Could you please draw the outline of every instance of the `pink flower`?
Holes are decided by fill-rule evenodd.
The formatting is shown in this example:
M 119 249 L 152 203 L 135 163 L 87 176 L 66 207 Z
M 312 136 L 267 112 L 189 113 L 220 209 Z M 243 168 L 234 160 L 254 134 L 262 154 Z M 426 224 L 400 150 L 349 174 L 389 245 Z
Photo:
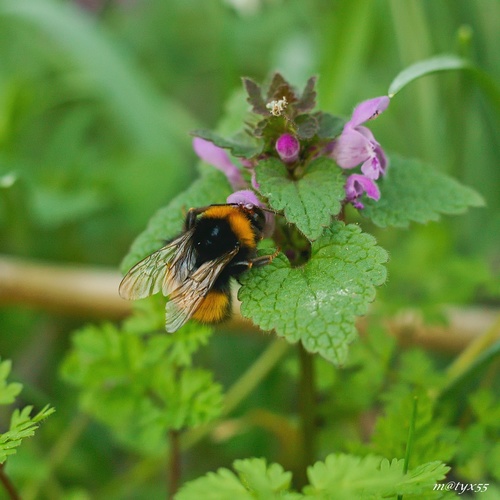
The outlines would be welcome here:
M 265 209 L 265 205 L 258 199 L 255 193 L 251 190 L 243 190 L 237 191 L 228 196 L 226 202 L 230 204 L 253 205 Z M 264 237 L 271 236 L 274 231 L 275 227 L 275 218 L 274 213 L 264 210 L 265 220 L 265 225 L 263 233 Z
M 347 179 L 345 187 L 346 195 L 346 201 L 352 203 L 355 208 L 363 209 L 364 205 L 358 199 L 365 193 L 369 197 L 375 200 L 380 200 L 380 192 L 378 187 L 372 179 L 366 176 L 358 174 L 352 174 Z
M 300 145 L 298 139 L 292 135 L 285 133 L 280 136 L 277 140 L 275 146 L 277 152 L 282 161 L 286 163 L 291 163 L 295 162 L 298 158 L 299 153 L 300 149 Z
M 341 134 L 333 143 L 332 156 L 340 167 L 346 169 L 351 169 L 361 164 L 361 170 L 364 175 L 371 179 L 377 179 L 381 174 L 385 174 L 388 162 L 385 154 L 379 143 L 375 139 L 371 131 L 362 125 L 365 122 L 375 118 L 386 109 L 389 104 L 390 100 L 388 96 L 383 96 L 362 102 L 355 108 L 351 118 L 345 125 Z
M 202 160 L 223 172 L 226 176 L 233 189 L 236 190 L 246 186 L 246 184 L 240 171 L 237 166 L 232 163 L 227 152 L 223 149 L 204 139 L 198 137 L 194 137 L 193 142 L 193 147 L 195 152 Z

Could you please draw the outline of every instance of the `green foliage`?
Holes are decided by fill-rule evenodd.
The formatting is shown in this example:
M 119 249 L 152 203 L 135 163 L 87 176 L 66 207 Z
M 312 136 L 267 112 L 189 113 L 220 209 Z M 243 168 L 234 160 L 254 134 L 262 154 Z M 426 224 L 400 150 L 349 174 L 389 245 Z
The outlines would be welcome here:
M 110 427 L 120 442 L 143 453 L 159 454 L 165 451 L 165 436 L 168 430 L 177 430 L 202 424 L 211 420 L 219 414 L 222 402 L 220 386 L 213 381 L 212 374 L 206 370 L 192 367 L 192 356 L 202 345 L 206 344 L 211 334 L 211 329 L 197 325 L 186 326 L 173 335 L 166 335 L 163 331 L 163 310 L 158 300 L 154 315 L 159 325 L 155 330 L 142 330 L 140 335 L 136 328 L 146 326 L 142 320 L 128 319 L 120 329 L 110 324 L 99 326 L 90 325 L 75 333 L 72 347 L 61 369 L 64 379 L 80 389 L 80 404 L 82 409 Z
M 4 433 L 0 434 L 0 464 L 5 462 L 8 456 L 16 453 L 17 449 L 25 438 L 33 436 L 40 422 L 52 414 L 55 410 L 48 405 L 33 416 L 30 416 L 33 409 L 33 406 L 25 406 L 22 410 L 16 409 L 12 415 L 9 430 Z
M 34 407 L 30 405 L 20 409 L 15 409 L 10 418 L 10 422 L 9 429 L 5 432 L 0 434 L 0 465 L 6 461 L 7 457 L 16 453 L 17 449 L 25 438 L 33 436 L 40 422 L 52 414 L 55 410 L 50 405 L 46 405 L 37 413 L 33 416 L 30 416 Z M 11 370 L 11 360 L 5 360 L 0 363 L 0 405 L 8 405 L 14 402 L 16 397 L 22 391 L 22 384 L 14 382 L 6 383 Z
M 470 69 L 471 65 L 470 61 L 458 57 L 453 55 L 440 55 L 414 64 L 406 68 L 394 78 L 389 87 L 388 95 L 392 97 L 410 83 L 424 76 L 443 71 L 452 71 L 466 69 Z
M 395 497 L 398 493 L 413 498 L 423 498 L 428 495 L 437 498 L 441 495 L 433 495 L 432 486 L 444 478 L 450 468 L 439 462 L 423 464 L 404 474 L 402 460 L 388 461 L 372 455 L 362 458 L 351 455 L 340 454 L 327 456 L 324 462 L 318 462 L 308 468 L 309 485 L 305 487 L 302 494 L 290 491 L 291 473 L 285 472 L 281 466 L 275 463 L 267 466 L 264 459 L 236 460 L 233 465 L 237 475 L 227 469 L 220 469 L 215 473 L 209 473 L 205 476 L 187 483 L 175 496 L 176 500 L 192 500 L 202 497 L 210 499 L 231 499 L 240 500 L 260 499 L 264 500 L 282 498 L 287 499 L 318 498 L 334 500 L 351 500 Z
M 345 179 L 340 170 L 335 165 L 333 161 L 326 158 L 318 158 L 308 165 L 304 175 L 300 179 L 296 180 L 289 178 L 284 164 L 275 158 L 261 161 L 256 168 L 260 193 L 268 199 L 271 207 L 279 211 L 283 211 L 288 222 L 295 224 L 304 235 L 311 240 L 316 240 L 329 224 L 332 215 L 337 215 L 341 208 L 341 200 L 345 197 L 344 188 Z
M 370 218 L 375 224 L 381 227 L 393 226 L 400 227 L 407 227 L 411 221 L 423 223 L 439 219 L 439 214 L 456 214 L 464 212 L 469 206 L 484 206 L 484 200 L 477 192 L 442 173 L 416 160 L 407 160 L 392 154 L 391 163 L 387 175 L 380 184 L 381 197 L 379 201 L 368 200 L 363 214 Z
M 309 352 L 317 352 L 330 361 L 340 365 L 346 358 L 348 345 L 356 335 L 355 317 L 366 313 L 368 305 L 374 298 L 374 287 L 383 283 L 386 277 L 383 264 L 387 259 L 386 251 L 376 246 L 373 236 L 362 233 L 359 227 L 336 222 L 313 244 L 311 259 L 301 268 L 292 268 L 284 256 L 280 255 L 270 264 L 243 277 L 239 297 L 242 302 L 241 310 L 243 315 L 250 318 L 264 330 L 273 330 L 293 343 L 300 341 Z
M 441 376 L 435 369 L 426 355 L 420 351 L 416 350 L 401 356 L 398 382 L 392 385 L 382 396 L 384 403 L 383 415 L 378 418 L 374 429 L 370 450 L 385 457 L 403 456 L 408 439 L 408 431 L 412 414 L 414 397 L 418 397 L 418 410 L 416 416 L 411 458 L 411 462 L 419 463 L 438 460 L 449 461 L 455 453 L 459 435 L 457 429 L 451 427 L 444 418 L 440 417 L 436 414 L 436 401 L 435 397 L 442 382 Z
M 372 460 L 369 452 L 389 458 L 403 456 L 413 396 L 419 394 L 419 414 L 409 473 L 386 491 L 407 498 L 439 497 L 432 484 L 444 466 L 422 460 L 443 460 L 452 466 L 452 480 L 489 483 L 488 491 L 477 496 L 484 500 L 500 498 L 500 455 L 498 418 L 498 345 L 478 355 L 464 376 L 449 380 L 446 369 L 455 354 L 451 347 L 438 354 L 426 345 L 426 354 L 404 348 L 382 328 L 402 309 L 410 307 L 418 318 L 440 317 L 443 305 L 497 307 L 500 213 L 498 156 L 500 100 L 497 20 L 500 6 L 495 0 L 440 2 L 303 1 L 275 2 L 245 2 L 148 1 L 6 0 L 0 1 L 0 253 L 49 260 L 53 263 L 117 264 L 153 212 L 163 206 L 123 262 L 123 271 L 181 231 L 186 209 L 225 200 L 230 190 L 222 173 L 206 169 L 192 188 L 169 203 L 191 180 L 194 172 L 189 130 L 219 127 L 212 139 L 240 156 L 259 151 L 271 158 L 276 155 L 266 134 L 279 133 L 291 123 L 277 116 L 271 128 L 263 126 L 269 96 L 287 89 L 278 77 L 268 89 L 249 83 L 259 117 L 250 117 L 244 95 L 234 91 L 243 73 L 260 82 L 275 67 L 299 85 L 293 118 L 297 134 L 308 148 L 338 137 L 355 103 L 385 93 L 394 74 L 390 92 L 399 92 L 381 118 L 368 125 L 382 146 L 439 167 L 439 174 L 392 156 L 388 177 L 381 182 L 382 206 L 368 201 L 363 218 L 347 209 L 345 221 L 357 220 L 390 255 L 388 284 L 380 288 L 371 314 L 358 323 L 362 338 L 352 345 L 341 369 L 315 355 L 317 418 L 316 458 L 339 452 L 316 478 L 326 484 L 343 463 L 352 464 L 347 477 L 356 477 L 364 469 L 375 490 L 401 467 L 401 461 Z M 81 319 L 5 305 L 8 295 L 2 297 L 0 353 L 13 359 L 27 398 L 38 410 L 50 399 L 59 410 L 2 468 L 19 488 L 20 498 L 166 498 L 168 464 L 159 455 L 167 437 L 159 431 L 171 424 L 194 424 L 186 412 L 209 421 L 220 409 L 220 389 L 214 378 L 230 384 L 255 372 L 269 336 L 249 334 L 240 322 L 226 324 L 202 351 L 209 333 L 189 327 L 165 340 L 163 296 L 141 302 L 123 326 L 79 327 Z M 182 482 L 242 456 L 266 456 L 238 462 L 212 485 L 202 481 L 194 499 L 229 490 L 232 497 L 300 498 L 306 494 L 291 491 L 289 469 L 296 481 L 305 468 L 299 451 L 301 430 L 298 410 L 305 393 L 297 389 L 301 368 L 289 349 L 285 371 L 281 362 L 252 393 L 231 398 L 240 401 L 210 432 L 191 428 L 180 439 L 204 432 L 207 439 L 182 449 Z M 488 210 L 473 210 L 456 221 L 446 217 L 438 224 L 413 227 L 411 233 L 378 229 L 387 226 L 403 227 L 480 204 L 481 200 L 451 177 L 482 192 Z M 76 395 L 87 396 L 99 424 L 85 417 L 74 427 Z M 338 198 L 322 211 L 317 197 L 318 225 L 310 230 L 319 238 L 337 209 Z M 61 385 L 57 369 L 75 325 L 79 329 L 63 370 L 67 381 L 74 375 L 76 386 Z M 21 386 L 0 376 L 0 402 L 11 403 Z M 5 443 L 31 429 L 26 408 L 15 415 L 17 429 Z M 282 216 L 276 218 L 278 230 L 287 229 L 299 240 L 295 226 Z M 344 483 L 343 498 L 362 498 Z M 286 256 L 289 245 L 267 240 L 266 248 L 281 246 Z M 304 268 L 281 271 L 288 276 L 308 272 L 304 261 Z M 10 415 L 0 415 L 7 436 Z M 431 174 L 432 186 L 421 182 L 421 174 Z M 264 274 L 264 268 L 252 270 L 245 279 Z M 311 111 L 316 97 L 325 113 Z M 413 201 L 424 190 L 425 207 Z M 214 377 L 194 366 L 210 366 Z M 142 454 L 116 446 L 125 442 Z M 309 77 L 313 72 L 319 75 L 317 88 Z M 281 255 L 269 270 L 286 262 Z M 166 396 L 177 406 L 167 411 Z M 256 417 L 265 408 L 267 420 Z M 255 142 L 248 131 L 261 134 Z
M 443 321 L 443 309 L 451 304 L 456 307 L 462 304 L 467 304 L 474 300 L 480 290 L 492 289 L 499 280 L 484 258 L 475 258 L 462 252 L 454 250 L 459 244 L 451 231 L 442 229 L 441 224 L 431 223 L 424 226 L 415 226 L 403 239 L 399 231 L 388 235 L 386 241 L 382 237 L 381 245 L 392 248 L 390 261 L 387 265 L 389 276 L 398 276 L 398 279 L 390 280 L 379 292 L 379 304 L 387 314 L 395 314 L 404 309 L 418 310 L 428 321 Z
M 15 399 L 19 394 L 22 390 L 22 384 L 14 382 L 8 383 L 6 379 L 10 373 L 12 364 L 10 360 L 5 360 L 0 363 L 0 405 L 7 405 L 13 403 Z
M 485 469 L 496 481 L 500 481 L 499 469 L 500 465 L 500 401 L 491 391 L 485 388 L 480 388 L 469 396 L 469 408 L 474 417 L 473 421 L 463 433 L 460 442 L 460 448 L 457 453 L 457 471 L 470 482 L 479 482 L 483 479 Z
M 186 484 L 179 493 L 175 496 L 176 500 L 194 500 L 202 497 L 215 500 L 234 500 L 267 499 L 282 498 L 287 499 L 300 498 L 286 491 L 290 486 L 292 473 L 284 471 L 281 465 L 274 463 L 267 466 L 265 459 L 236 460 L 233 465 L 237 475 L 227 469 L 220 468 L 216 473 L 210 473 L 203 477 Z

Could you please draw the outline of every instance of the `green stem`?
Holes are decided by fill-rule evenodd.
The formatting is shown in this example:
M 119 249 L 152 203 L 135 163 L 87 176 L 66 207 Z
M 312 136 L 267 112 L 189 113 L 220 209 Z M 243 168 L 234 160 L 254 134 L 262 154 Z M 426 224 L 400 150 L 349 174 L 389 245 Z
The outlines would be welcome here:
M 404 460 L 403 470 L 403 474 L 407 474 L 409 467 L 409 461 L 411 454 L 412 449 L 415 430 L 418 402 L 418 396 L 414 396 L 412 412 L 409 429 L 406 450 Z M 398 495 L 398 500 L 402 500 L 403 495 Z
M 235 409 L 262 381 L 288 350 L 289 344 L 282 339 L 278 339 L 273 341 L 269 347 L 264 352 L 238 380 L 233 385 L 227 392 L 221 414 L 221 417 L 225 417 Z M 211 423 L 188 431 L 181 437 L 181 449 L 185 450 L 192 447 L 210 432 L 214 428 L 219 424 L 220 419 Z
M 298 344 L 300 367 L 300 373 L 298 403 L 298 409 L 300 417 L 302 441 L 302 453 L 299 474 L 297 478 L 297 485 L 300 489 L 307 484 L 307 467 L 313 464 L 315 457 L 316 417 L 316 395 L 314 373 L 313 356 L 304 349 L 302 343 Z
M 447 371 L 447 383 L 445 389 L 449 387 L 458 379 L 471 368 L 483 352 L 496 342 L 500 337 L 500 315 L 490 328 L 482 335 L 469 344 L 467 348 L 461 353 L 449 367 Z

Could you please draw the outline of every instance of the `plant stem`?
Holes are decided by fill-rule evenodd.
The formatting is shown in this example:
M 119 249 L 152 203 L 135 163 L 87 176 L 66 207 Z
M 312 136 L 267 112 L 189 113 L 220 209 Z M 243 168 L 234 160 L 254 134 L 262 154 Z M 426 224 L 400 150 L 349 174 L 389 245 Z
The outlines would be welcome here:
M 403 468 L 403 474 L 407 474 L 409 467 L 409 461 L 411 454 L 413 443 L 417 414 L 418 401 L 418 397 L 414 395 L 413 403 L 412 412 L 408 434 L 407 444 L 405 454 Z M 403 500 L 403 495 L 398 495 L 397 500 Z
M 300 488 L 307 484 L 307 467 L 313 464 L 315 457 L 316 417 L 316 396 L 313 359 L 312 355 L 306 351 L 301 343 L 298 344 L 300 367 L 299 394 L 298 395 L 298 409 L 301 423 L 302 445 L 302 455 L 297 484 Z
M 181 479 L 181 465 L 180 434 L 178 430 L 169 430 L 170 455 L 169 459 L 168 482 L 169 499 L 173 499 L 180 485 Z
M 282 339 L 275 339 L 242 376 L 230 387 L 226 394 L 221 416 L 224 417 L 231 413 L 264 379 L 272 369 L 282 358 L 288 350 L 289 344 Z M 189 449 L 198 442 L 220 423 L 219 419 L 208 424 L 189 430 L 183 435 L 181 444 L 183 450 Z
M 14 500 L 20 500 L 21 497 L 19 495 L 13 484 L 10 479 L 5 472 L 4 465 L 5 467 L 5 463 L 4 463 L 0 465 L 0 480 L 3 486 L 7 492 L 9 499 Z

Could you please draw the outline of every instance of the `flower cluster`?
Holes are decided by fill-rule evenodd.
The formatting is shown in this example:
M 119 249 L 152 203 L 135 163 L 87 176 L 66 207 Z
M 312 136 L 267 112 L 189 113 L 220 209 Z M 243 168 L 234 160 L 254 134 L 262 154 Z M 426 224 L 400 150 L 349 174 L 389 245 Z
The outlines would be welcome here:
M 388 163 L 386 155 L 380 145 L 375 139 L 371 131 L 362 124 L 375 118 L 389 106 L 389 97 L 385 96 L 363 101 L 355 109 L 350 120 L 346 123 L 340 136 L 333 141 L 331 155 L 342 169 L 351 169 L 361 165 L 361 174 L 351 174 L 346 181 L 346 201 L 351 202 L 357 208 L 363 208 L 363 204 L 358 200 L 364 192 L 369 197 L 376 200 L 380 199 L 380 191 L 374 181 L 386 173 Z
M 306 113 L 314 107 L 315 94 L 314 89 L 314 79 L 310 80 L 301 96 L 296 96 L 286 81 L 279 75 L 275 76 L 268 92 L 268 102 L 260 94 L 260 89 L 251 81 L 246 82 L 249 97 L 248 101 L 252 104 L 254 113 L 265 116 L 254 131 L 255 138 L 261 141 L 262 146 L 255 155 L 240 156 L 240 167 L 233 162 L 226 150 L 210 141 L 199 137 L 194 137 L 193 146 L 198 156 L 224 173 L 235 192 L 228 200 L 262 205 L 251 188 L 258 192 L 259 186 L 256 177 L 259 161 L 276 155 L 286 167 L 291 177 L 295 179 L 307 166 L 308 162 L 322 155 L 333 159 L 339 168 L 348 171 L 360 166 L 360 171 L 346 175 L 344 204 L 349 203 L 359 209 L 365 208 L 360 198 L 365 195 L 374 200 L 380 200 L 380 191 L 376 183 L 379 178 L 385 175 L 388 165 L 388 160 L 382 148 L 368 128 L 363 124 L 375 118 L 389 106 L 389 97 L 383 96 L 365 101 L 356 106 L 351 117 L 347 122 L 337 117 L 328 116 L 341 122 L 340 128 L 325 133 L 320 124 L 327 114 L 319 112 L 312 114 Z M 281 100 L 277 101 L 275 96 L 282 96 Z M 251 175 L 245 176 L 245 170 Z M 277 87 L 272 94 L 273 86 Z

